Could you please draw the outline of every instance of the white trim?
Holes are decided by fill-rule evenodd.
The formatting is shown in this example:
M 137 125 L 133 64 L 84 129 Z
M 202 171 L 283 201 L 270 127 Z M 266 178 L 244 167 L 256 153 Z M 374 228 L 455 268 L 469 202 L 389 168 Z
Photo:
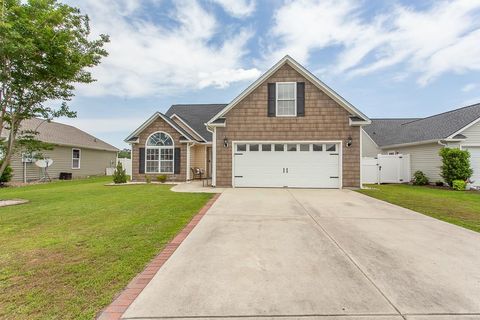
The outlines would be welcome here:
M 480 147 L 480 143 L 470 143 L 468 144 L 460 144 L 460 149 L 462 149 L 464 147 L 468 148 L 471 147 Z
M 169 118 L 173 119 L 173 117 L 175 117 L 194 133 L 196 135 L 201 139 L 206 142 L 207 142 L 207 140 L 187 124 L 181 117 L 176 114 L 174 114 Z
M 338 190 L 343 188 L 343 140 L 235 140 L 231 142 L 232 152 L 232 162 L 231 171 L 232 175 L 231 180 L 232 188 L 236 188 L 235 186 L 234 171 L 235 165 L 234 161 L 235 157 L 235 145 L 238 144 L 290 144 L 312 144 L 316 143 L 327 144 L 339 144 L 337 152 L 339 156 L 339 185 Z M 299 150 L 296 151 L 300 152 Z
M 148 136 L 145 142 L 145 174 L 174 174 L 175 172 L 175 144 L 174 140 L 172 136 L 166 132 L 161 130 L 152 133 Z M 147 159 L 148 149 L 152 149 L 159 150 L 158 168 L 159 172 L 148 172 L 147 169 Z M 149 140 L 152 135 L 156 134 L 158 133 L 163 133 L 168 136 L 171 140 L 173 145 L 169 146 L 149 146 L 147 145 Z M 172 163 L 172 171 L 170 172 L 164 172 L 160 171 L 161 169 L 161 150 L 163 149 L 171 149 L 172 151 L 172 160 L 162 160 L 165 161 L 171 161 Z
M 356 108 L 337 93 L 316 77 L 292 58 L 287 55 L 283 58 L 248 87 L 230 103 L 207 122 L 207 125 L 211 125 L 212 122 L 224 115 L 258 87 L 259 86 L 282 66 L 287 63 L 298 72 L 304 76 L 308 80 L 352 114 L 356 115 L 366 120 L 369 124 L 371 123 L 370 119 Z
M 349 120 L 349 125 L 352 126 L 362 126 L 371 124 L 371 121 L 355 121 L 354 123 L 350 117 Z
M 467 125 L 461 129 L 454 133 L 445 139 L 451 139 L 458 134 L 459 134 L 472 126 L 480 122 L 480 117 L 478 118 Z
M 80 148 L 72 148 L 71 151 L 71 169 L 73 170 L 77 170 L 81 169 L 81 153 L 82 153 Z M 74 158 L 73 157 L 73 152 L 74 150 L 78 150 L 79 152 L 78 163 L 78 167 L 74 167 L 73 162 Z
M 130 139 L 136 136 L 139 134 L 154 121 L 159 117 L 161 118 L 174 129 L 182 136 L 186 136 L 185 135 L 182 131 L 178 129 L 174 123 L 172 124 L 172 120 L 161 113 L 160 112 L 156 112 L 139 127 L 124 140 L 124 141 L 128 143 L 132 143 L 133 142 L 129 141 Z M 192 140 L 183 140 L 186 142 L 190 142 Z
M 276 82 L 275 85 L 275 116 L 278 117 L 297 117 L 297 83 L 295 82 Z M 278 95 L 279 91 L 278 88 L 279 84 L 293 84 L 294 88 L 294 112 L 293 114 L 283 115 L 279 115 L 278 112 L 278 102 L 279 100 Z M 289 99 L 287 100 L 280 100 L 283 101 L 292 101 Z
M 444 139 L 434 139 L 432 140 L 428 140 L 416 142 L 406 143 L 401 144 L 389 145 L 378 147 L 383 151 L 384 149 L 388 149 L 402 147 L 417 145 L 421 145 L 425 144 L 436 143 Z
M 215 187 L 216 185 L 216 166 L 217 156 L 216 158 L 217 151 L 216 153 L 217 144 L 216 139 L 217 141 L 216 132 L 216 127 L 213 128 L 212 137 L 212 160 L 211 158 L 212 164 L 212 173 L 211 171 L 212 179 L 212 187 Z

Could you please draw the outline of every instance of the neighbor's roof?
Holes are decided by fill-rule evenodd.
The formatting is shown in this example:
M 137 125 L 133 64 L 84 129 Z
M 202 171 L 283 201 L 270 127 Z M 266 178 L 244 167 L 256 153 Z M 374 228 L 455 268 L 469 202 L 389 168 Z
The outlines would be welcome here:
M 366 133 L 374 140 L 377 145 L 381 147 L 420 142 L 445 139 L 450 137 L 480 118 L 480 103 L 476 104 L 424 118 L 412 119 L 373 119 L 371 124 L 363 127 Z
M 170 117 L 175 114 L 181 118 L 185 122 L 196 132 L 207 141 L 212 141 L 212 134 L 207 130 L 205 125 L 212 117 L 228 105 L 226 104 L 180 104 L 176 105 L 172 105 L 166 113 L 167 116 Z
M 37 139 L 43 142 L 59 145 L 78 147 L 101 150 L 112 151 L 119 151 L 119 149 L 77 128 L 73 126 L 55 122 L 49 122 L 43 119 L 35 118 L 22 121 L 20 130 L 29 130 L 38 132 Z M 8 137 L 8 131 L 4 131 L 1 136 Z

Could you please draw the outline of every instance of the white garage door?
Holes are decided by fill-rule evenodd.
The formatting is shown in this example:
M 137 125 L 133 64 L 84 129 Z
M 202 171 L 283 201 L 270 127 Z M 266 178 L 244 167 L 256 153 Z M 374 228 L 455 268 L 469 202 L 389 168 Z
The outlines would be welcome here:
M 234 187 L 288 187 L 311 188 L 340 188 L 339 144 L 332 143 L 245 143 L 238 142 L 234 144 Z
M 470 179 L 474 181 L 472 185 L 479 186 L 480 186 L 480 147 L 465 147 L 470 153 L 471 157 L 470 159 L 471 163 L 471 166 L 474 172 L 473 171 L 473 175 Z

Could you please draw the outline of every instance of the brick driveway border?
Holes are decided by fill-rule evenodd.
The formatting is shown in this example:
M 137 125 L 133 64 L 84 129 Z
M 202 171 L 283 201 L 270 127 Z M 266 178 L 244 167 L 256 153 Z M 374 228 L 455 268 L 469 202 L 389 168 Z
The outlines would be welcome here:
M 129 306 L 137 297 L 148 284 L 155 275 L 195 227 L 214 203 L 220 196 L 220 194 L 215 194 L 200 210 L 180 233 L 176 235 L 174 239 L 170 241 L 158 255 L 149 262 L 143 271 L 138 274 L 135 278 L 131 280 L 124 290 L 114 298 L 113 302 L 99 313 L 96 319 L 99 320 L 116 320 L 120 319 Z

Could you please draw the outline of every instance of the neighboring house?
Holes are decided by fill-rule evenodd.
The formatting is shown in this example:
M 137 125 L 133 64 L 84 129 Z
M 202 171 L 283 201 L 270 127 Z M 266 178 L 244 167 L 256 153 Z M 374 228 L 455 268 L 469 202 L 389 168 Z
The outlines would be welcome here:
M 373 157 L 379 154 L 410 154 L 412 174 L 418 170 L 423 171 L 431 181 L 443 180 L 440 175 L 441 158 L 438 153 L 443 146 L 462 148 L 469 151 L 471 155 L 471 165 L 474 171 L 473 179 L 475 185 L 480 186 L 480 103 L 424 118 L 406 119 L 373 119 L 371 124 L 363 127 L 362 133 L 363 137 L 362 153 L 363 157 Z
M 49 122 L 42 119 L 34 118 L 22 121 L 21 130 L 31 130 L 39 132 L 35 139 L 55 145 L 53 150 L 46 150 L 40 151 L 41 155 L 45 157 L 54 160 L 52 166 L 48 168 L 48 174 L 53 179 L 58 179 L 61 172 L 71 173 L 74 178 L 96 175 L 105 175 L 107 169 L 115 166 L 118 149 L 111 145 L 79 129 L 72 126 L 54 122 Z M 33 181 L 41 179 L 43 175 L 42 169 L 35 165 L 35 160 L 20 151 L 13 155 L 11 162 L 11 166 L 13 169 L 13 181 Z
M 148 176 L 167 175 L 170 181 L 183 181 L 192 179 L 192 168 L 202 168 L 207 176 L 212 176 L 212 186 L 255 187 L 303 187 L 326 188 L 359 187 L 361 179 L 361 126 L 371 123 L 367 117 L 290 57 L 286 56 L 228 104 L 188 105 L 174 105 L 164 114 L 157 112 L 125 139 L 132 147 L 133 180 L 142 181 Z

